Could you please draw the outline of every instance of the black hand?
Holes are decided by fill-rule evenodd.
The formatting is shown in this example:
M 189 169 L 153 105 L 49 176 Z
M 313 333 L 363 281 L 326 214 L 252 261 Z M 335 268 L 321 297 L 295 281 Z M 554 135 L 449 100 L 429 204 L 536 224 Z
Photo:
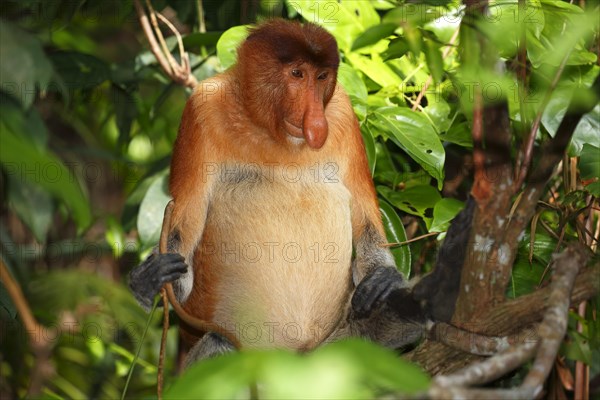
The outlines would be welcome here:
M 175 281 L 181 277 L 187 270 L 187 265 L 184 258 L 180 254 L 174 253 L 168 253 L 164 254 L 153 254 L 146 259 L 140 266 L 131 271 L 129 285 L 139 303 L 148 311 L 152 306 L 153 300 L 165 283 Z
M 389 267 L 378 267 L 363 279 L 357 287 L 352 299 L 351 304 L 357 318 L 367 317 L 373 310 L 382 304 L 394 289 L 399 289 L 405 287 L 406 283 L 401 275 L 395 268 Z

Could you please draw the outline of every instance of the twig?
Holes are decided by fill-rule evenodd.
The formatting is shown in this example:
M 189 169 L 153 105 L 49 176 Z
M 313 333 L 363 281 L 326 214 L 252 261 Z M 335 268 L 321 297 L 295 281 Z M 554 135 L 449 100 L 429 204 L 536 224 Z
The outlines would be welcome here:
M 34 364 L 31 372 L 28 393 L 28 397 L 37 397 L 41 393 L 45 380 L 54 373 L 53 366 L 49 363 L 49 358 L 52 348 L 49 338 L 53 338 L 57 337 L 54 329 L 45 327 L 37 322 L 31 311 L 29 306 L 18 283 L 14 280 L 3 260 L 0 257 L 0 277 L 15 307 L 29 338 L 29 343 L 34 355 Z
M 574 396 L 575 399 L 589 399 L 589 366 L 583 362 L 578 360 L 575 365 L 575 373 Z M 578 315 L 585 319 L 585 315 L 586 311 L 587 301 L 581 302 L 578 307 Z M 583 330 L 583 325 L 579 320 L 577 323 L 577 332 L 582 334 Z
M 162 50 L 162 54 L 166 57 L 170 67 L 169 73 L 172 74 L 179 71 L 177 71 L 176 63 L 173 58 L 171 54 L 165 41 L 157 21 L 156 13 L 151 4 L 150 0 L 146 0 L 146 6 L 148 7 L 150 19 L 155 35 L 159 42 Z
M 180 34 L 172 23 L 165 17 L 160 13 L 156 12 L 156 16 L 170 29 L 176 38 L 180 54 L 180 58 L 183 66 L 179 66 L 175 60 L 171 55 L 171 53 L 166 53 L 170 56 L 169 58 L 173 63 L 173 67 L 183 73 L 185 68 L 186 68 L 186 64 L 189 64 L 188 54 L 185 52 L 182 38 Z
M 382 247 L 398 247 L 418 241 L 428 237 L 434 236 L 440 234 L 440 232 L 430 232 L 428 233 L 420 236 L 401 242 L 387 243 L 382 245 Z
M 167 337 L 169 326 L 169 301 L 166 288 L 162 288 L 160 293 L 163 303 L 163 328 L 162 333 L 157 376 L 157 396 L 159 400 L 162 399 L 163 386 L 164 364 L 165 353 Z M 165 254 L 168 250 L 168 236 L 170 231 L 172 211 L 174 204 L 171 200 L 165 208 L 162 227 L 159 242 L 159 254 Z
M 180 65 L 173 58 L 165 43 L 161 33 L 157 25 L 156 16 L 161 14 L 155 14 L 149 2 L 150 14 L 154 25 L 157 31 L 156 35 L 161 39 L 162 49 L 158 42 L 148 16 L 139 0 L 134 0 L 134 5 L 142 28 L 150 46 L 150 50 L 154 55 L 162 69 L 168 76 L 172 80 L 176 83 L 187 87 L 194 88 L 198 82 L 195 76 L 191 73 L 191 69 L 187 53 L 183 52 Z M 176 31 L 175 27 L 170 24 L 169 28 Z M 180 42 L 180 53 L 183 46 Z M 178 36 L 178 41 L 180 40 L 180 36 Z
M 203 2 L 202 0 L 197 0 L 196 4 L 197 6 L 198 17 L 199 25 L 199 31 L 200 33 L 204 33 L 206 32 L 205 19 L 204 17 Z
M 160 292 L 161 297 L 163 304 L 163 326 L 161 338 L 161 343 L 159 355 L 159 359 L 157 373 L 157 396 L 159 400 L 161 400 L 163 391 L 164 375 L 164 363 L 166 348 L 167 337 L 169 326 L 169 303 L 167 294 L 164 288 Z

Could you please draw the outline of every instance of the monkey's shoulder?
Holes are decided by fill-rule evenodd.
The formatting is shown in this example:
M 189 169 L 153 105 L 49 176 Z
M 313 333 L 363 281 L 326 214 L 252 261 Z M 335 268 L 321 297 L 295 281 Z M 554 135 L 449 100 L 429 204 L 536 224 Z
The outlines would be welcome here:
M 232 108 L 239 104 L 239 87 L 229 73 L 225 72 L 206 79 L 198 83 L 188 101 L 192 104 L 193 109 L 198 113 L 202 113 L 221 114 L 225 115 L 231 112 L 236 112 Z

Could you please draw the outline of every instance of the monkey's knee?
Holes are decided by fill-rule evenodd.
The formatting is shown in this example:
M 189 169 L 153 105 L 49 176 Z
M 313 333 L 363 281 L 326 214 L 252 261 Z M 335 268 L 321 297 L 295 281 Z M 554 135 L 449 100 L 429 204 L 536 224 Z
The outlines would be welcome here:
M 235 350 L 235 347 L 226 339 L 222 336 L 216 333 L 211 332 L 206 334 L 191 348 L 184 361 L 184 368 L 186 369 L 197 361 L 215 357 Z

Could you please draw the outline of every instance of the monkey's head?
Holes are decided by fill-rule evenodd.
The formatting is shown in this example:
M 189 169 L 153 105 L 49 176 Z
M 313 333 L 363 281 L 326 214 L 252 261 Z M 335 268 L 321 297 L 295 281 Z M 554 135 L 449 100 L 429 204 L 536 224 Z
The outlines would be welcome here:
M 318 25 L 275 19 L 262 24 L 251 30 L 248 37 L 238 50 L 238 63 L 236 67 L 236 74 L 239 80 L 244 106 L 253 122 L 266 129 L 275 140 L 301 144 L 306 143 L 310 148 L 319 149 L 324 145 L 328 135 L 328 125 L 325 115 L 325 107 L 332 97 L 335 89 L 339 59 L 337 44 L 332 35 Z

